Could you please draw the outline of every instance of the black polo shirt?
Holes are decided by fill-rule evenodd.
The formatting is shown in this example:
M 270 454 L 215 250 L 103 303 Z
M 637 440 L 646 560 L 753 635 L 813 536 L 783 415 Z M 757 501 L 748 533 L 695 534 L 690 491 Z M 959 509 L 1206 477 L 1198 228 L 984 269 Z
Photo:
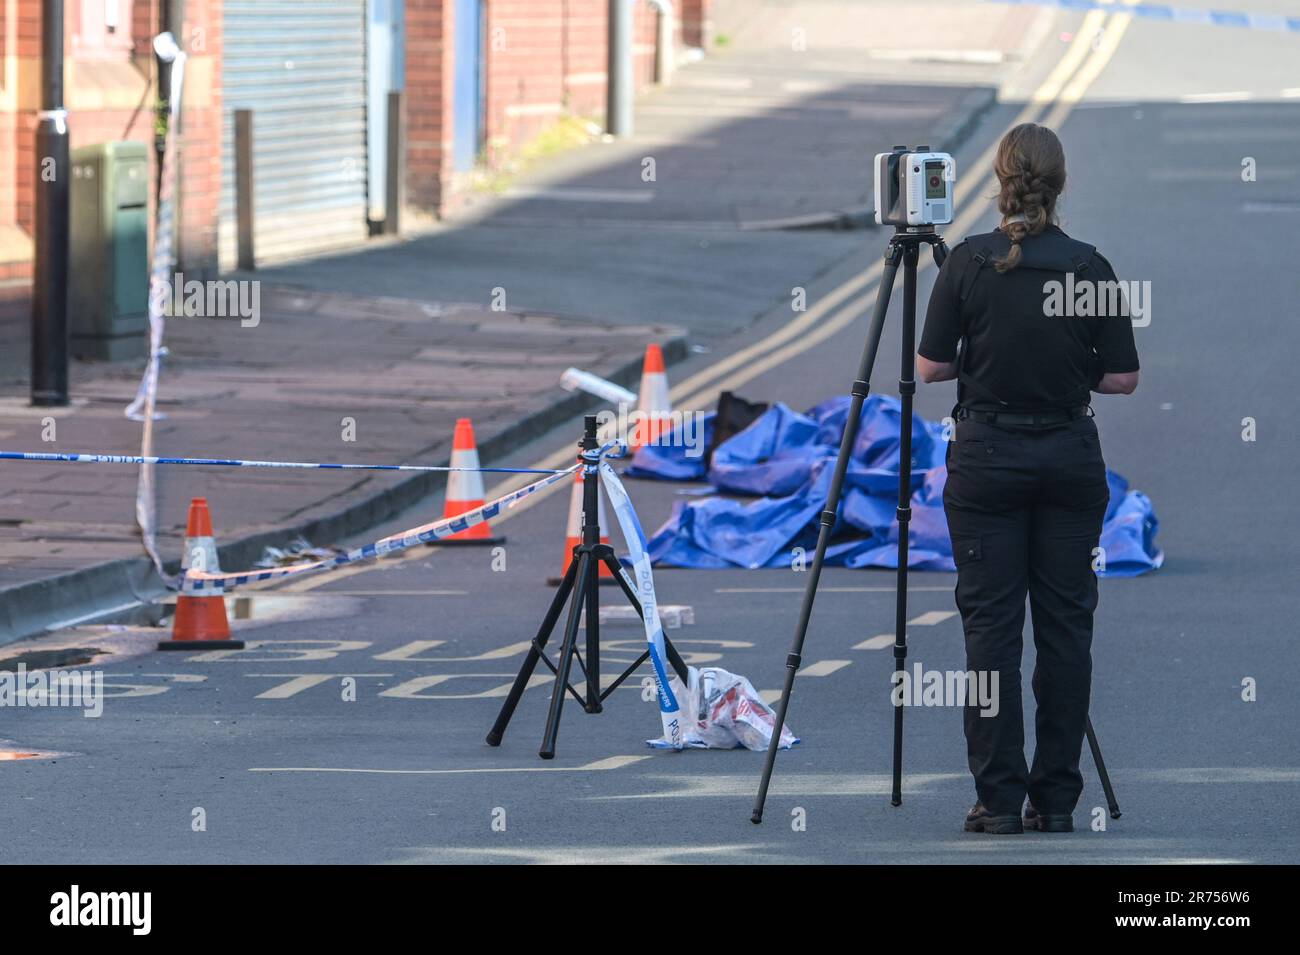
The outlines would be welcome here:
M 1086 405 L 1098 362 L 1103 372 L 1128 373 L 1139 369 L 1125 286 L 1120 286 L 1110 263 L 1091 246 L 1072 239 L 1054 225 L 1040 234 L 1023 239 L 1021 265 L 1007 273 L 998 273 L 991 262 L 1011 247 L 1001 230 L 970 237 L 953 249 L 942 266 L 931 295 L 918 354 L 934 362 L 951 362 L 958 354 L 958 342 L 965 337 L 959 380 L 958 401 L 980 409 L 1035 412 Z

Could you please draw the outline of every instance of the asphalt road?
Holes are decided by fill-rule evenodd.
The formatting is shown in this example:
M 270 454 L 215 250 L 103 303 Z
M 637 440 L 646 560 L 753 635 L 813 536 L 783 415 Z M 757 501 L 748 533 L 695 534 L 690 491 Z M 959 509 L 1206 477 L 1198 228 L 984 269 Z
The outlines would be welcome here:
M 421 550 L 404 559 L 301 582 L 297 593 L 254 594 L 252 620 L 236 624 L 251 649 L 229 655 L 146 653 L 157 632 L 79 630 L 39 644 L 116 650 L 99 663 L 115 690 L 99 720 L 69 710 L 9 709 L 0 734 L 20 748 L 71 755 L 2 764 L 0 861 L 131 862 L 632 862 L 655 861 L 966 863 L 1295 862 L 1300 855 L 1297 661 L 1293 605 L 1297 523 L 1293 361 L 1300 282 L 1292 260 L 1300 214 L 1300 99 L 1294 98 L 1295 38 L 1134 20 L 1109 65 L 1061 127 L 1071 168 L 1064 228 L 1100 246 L 1122 278 L 1151 282 L 1151 324 L 1136 331 L 1144 376 L 1135 396 L 1096 400 L 1106 460 L 1154 500 L 1167 565 L 1148 577 L 1102 582 L 1092 715 L 1125 814 L 1096 832 L 1087 825 L 1104 799 L 1085 756 L 1086 786 L 1074 835 L 995 838 L 962 835 L 961 816 L 972 800 L 957 709 L 908 710 L 903 806 L 888 805 L 890 651 L 853 647 L 893 628 L 892 574 L 828 570 L 789 717 L 804 742 L 781 755 L 764 825 L 748 822 L 762 756 L 742 751 L 650 752 L 641 741 L 659 732 L 655 708 L 635 685 L 616 692 L 601 716 L 566 708 L 556 761 L 536 757 L 548 694 L 530 689 L 501 748 L 482 741 L 550 595 L 544 579 L 559 570 L 568 494 L 554 494 L 505 522 L 504 570 L 487 550 Z M 767 689 L 779 686 L 804 577 L 793 571 L 663 571 L 657 574 L 661 602 L 693 607 L 695 624 L 668 633 L 692 663 L 716 662 Z M 740 393 L 801 408 L 848 388 L 874 290 L 870 283 L 840 308 L 858 317 L 839 331 L 764 371 L 760 357 L 740 362 Z M 936 670 L 964 667 L 948 574 L 913 575 L 911 659 Z M 866 231 L 854 251 L 810 275 L 791 274 L 815 304 L 877 261 L 886 236 Z M 796 319 L 777 313 L 673 373 L 679 381 Z M 636 481 L 631 490 L 646 527 L 658 526 L 682 487 Z M 957 160 L 964 173 L 1020 109 L 1000 106 Z M 637 627 L 608 625 L 607 671 L 639 651 Z M 898 327 L 892 318 L 874 380 L 885 391 L 894 389 Z M 576 426 L 518 452 L 517 464 L 540 460 L 576 438 Z M 952 385 L 922 387 L 919 411 L 941 417 L 953 403 Z M 1255 159 L 1256 182 L 1241 180 L 1244 158 Z M 1243 418 L 1254 418 L 1257 440 L 1243 441 Z M 1257 701 L 1242 701 L 1243 680 L 1256 683 Z M 356 702 L 345 701 L 344 677 L 356 679 Z M 1026 84 L 1051 70 L 1045 55 Z M 921 275 L 923 303 L 934 269 Z

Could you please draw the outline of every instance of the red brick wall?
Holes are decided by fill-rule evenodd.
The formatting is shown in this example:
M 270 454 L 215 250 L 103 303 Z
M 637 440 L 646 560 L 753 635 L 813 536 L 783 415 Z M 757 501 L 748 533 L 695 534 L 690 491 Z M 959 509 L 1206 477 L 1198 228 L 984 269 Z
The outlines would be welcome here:
M 590 0 L 489 0 L 488 7 L 486 130 L 489 161 L 494 163 L 560 117 L 565 94 L 566 36 L 582 13 L 581 8 L 593 5 Z
M 677 8 L 681 26 L 681 41 L 686 47 L 708 47 L 711 28 L 709 20 L 713 0 L 678 0 Z
M 14 62 L 19 70 L 14 87 L 5 91 L 17 108 L 10 112 L 7 108 L 0 116 L 0 159 L 6 168 L 0 175 L 0 184 L 4 189 L 0 207 L 0 222 L 17 225 L 29 234 L 33 215 L 34 122 L 36 109 L 39 105 L 39 74 L 41 23 L 41 0 L 19 0 L 12 6 L 14 38 L 13 47 L 7 51 L 6 59 Z M 30 261 L 0 263 L 0 280 L 31 277 Z
M 450 0 L 406 0 L 405 106 L 406 134 L 406 204 L 413 209 L 435 215 L 442 207 L 451 173 L 452 117 L 451 45 L 453 5 Z
M 41 5 L 40 0 L 18 0 L 16 7 L 16 25 L 17 31 L 14 54 L 20 57 L 40 57 L 40 29 Z
M 486 131 L 490 161 L 497 164 L 566 113 L 601 120 L 605 109 L 607 0 L 488 0 Z M 221 144 L 220 60 L 222 48 L 222 0 L 187 0 L 180 40 L 192 57 L 187 77 L 182 146 L 181 266 L 193 274 L 215 271 Z M 411 208 L 435 214 L 446 206 L 452 180 L 452 0 L 406 0 L 407 200 Z M 15 223 L 30 233 L 34 215 L 34 122 L 39 100 L 40 0 L 13 0 L 14 43 L 2 53 L 22 66 L 15 111 L 0 110 L 0 223 Z M 80 64 L 72 49 L 78 4 L 69 4 L 67 36 L 69 66 L 67 98 L 72 146 L 123 138 L 152 143 L 152 90 L 141 109 L 119 89 L 113 107 L 78 108 Z M 133 0 L 130 11 L 133 51 L 96 51 L 95 63 L 121 67 L 123 85 L 134 82 L 129 71 L 140 65 L 153 77 L 152 38 L 158 0 Z M 658 17 L 647 2 L 636 0 L 634 41 L 635 73 L 638 89 L 652 82 Z M 678 0 L 680 43 L 698 43 L 710 0 Z M 0 280 L 28 273 L 29 265 L 0 262 Z
M 487 0 L 485 131 L 490 165 L 498 165 L 565 114 L 601 119 L 605 110 L 607 51 L 607 0 Z M 406 38 L 407 204 L 414 209 L 435 214 L 447 208 L 452 186 L 453 0 L 406 0 Z M 638 89 L 652 83 L 658 16 L 645 0 L 637 0 L 634 7 L 634 72 Z M 684 37 L 679 23 L 678 42 Z
M 156 8 L 165 0 L 150 0 L 143 2 L 136 1 L 132 6 L 130 14 L 132 42 L 134 50 L 137 55 L 144 55 L 151 52 L 151 39 L 157 28 L 161 15 Z
M 147 143 L 152 160 L 155 67 L 152 46 L 157 10 L 156 0 L 134 0 L 130 8 L 131 42 L 120 49 L 88 51 L 78 56 L 75 34 L 80 18 L 78 5 L 69 4 L 65 28 L 66 85 L 65 104 L 69 109 L 70 147 L 115 140 L 133 140 Z M 192 273 L 215 271 L 217 210 L 220 181 L 220 29 L 222 0 L 186 0 L 186 20 L 179 39 L 191 55 L 186 84 L 182 152 L 181 265 Z M 34 224 L 35 173 L 34 132 L 40 99 L 39 76 L 41 21 L 41 0 L 16 0 L 16 41 L 10 55 L 18 59 L 20 78 L 15 94 L 17 110 L 0 112 L 0 223 L 16 224 L 30 235 Z M 0 279 L 30 276 L 30 263 L 0 263 Z
M 488 0 L 487 129 L 490 164 L 495 164 L 565 114 L 602 118 L 605 111 L 607 59 L 608 0 Z M 652 82 L 658 16 L 644 0 L 634 3 L 634 75 L 638 89 Z

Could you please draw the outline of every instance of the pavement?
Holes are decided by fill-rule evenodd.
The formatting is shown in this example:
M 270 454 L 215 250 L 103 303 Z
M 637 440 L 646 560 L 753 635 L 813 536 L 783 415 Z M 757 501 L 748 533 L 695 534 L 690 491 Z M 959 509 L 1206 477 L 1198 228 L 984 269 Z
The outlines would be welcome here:
M 665 753 L 643 747 L 660 729 L 641 674 L 593 716 L 567 705 L 555 761 L 537 759 L 549 690 L 540 682 L 527 691 L 501 748 L 482 742 L 552 595 L 545 582 L 562 560 L 567 493 L 538 496 L 504 520 L 505 551 L 428 549 L 244 594 L 243 651 L 157 654 L 158 628 L 81 626 L 5 648 L 3 666 L 59 664 L 102 671 L 109 695 L 97 720 L 68 708 L 10 708 L 2 719 L 7 748 L 35 756 L 4 762 L 0 858 L 65 862 L 698 862 L 1022 864 L 1291 863 L 1300 859 L 1296 806 L 1300 663 L 1293 651 L 1297 504 L 1288 492 L 1300 463 L 1292 419 L 1297 279 L 1287 241 L 1300 206 L 1293 38 L 1126 18 L 1119 10 L 1075 67 L 1089 78 L 1065 98 L 1046 99 L 1029 114 L 1060 129 L 1070 163 L 1064 228 L 1100 246 L 1122 278 L 1151 282 L 1151 323 L 1135 330 L 1143 371 L 1137 394 L 1095 399 L 1106 460 L 1154 500 L 1167 564 L 1153 575 L 1101 582 L 1091 713 L 1124 816 L 1109 820 L 1089 757 L 1073 835 L 963 836 L 959 824 L 973 797 L 956 709 L 924 706 L 906 711 L 904 804 L 888 805 L 892 711 L 888 699 L 894 607 L 892 573 L 831 569 L 824 574 L 789 718 L 804 742 L 780 756 L 763 826 L 748 821 L 762 756 L 744 751 Z M 884 234 L 870 231 L 746 232 L 765 241 L 707 261 L 710 282 L 739 285 L 769 248 L 765 289 L 806 287 L 808 312 L 773 303 L 746 321 L 702 319 L 706 346 L 671 368 L 677 407 L 707 409 L 720 387 L 802 408 L 848 388 L 874 297 Z M 791 570 L 655 571 L 660 602 L 692 607 L 695 623 L 667 633 L 695 665 L 717 664 L 746 676 L 769 697 L 781 683 L 805 577 Z M 972 127 L 956 158 L 964 184 L 949 242 L 991 226 L 986 153 L 1079 36 L 1083 14 L 1055 12 L 1043 48 L 997 77 L 1004 97 Z M 951 574 L 913 574 L 909 589 L 909 661 L 940 670 L 965 668 Z M 697 486 L 628 482 L 648 532 Z M 514 464 L 553 462 L 572 453 L 568 424 L 511 449 Z M 607 676 L 634 659 L 644 641 L 636 627 L 609 623 L 602 660 Z M 873 383 L 890 394 L 900 342 L 896 292 Z M 952 384 L 921 387 L 917 411 L 935 419 L 952 407 Z M 782 243 L 810 242 L 803 255 L 778 259 Z M 575 258 L 569 280 L 582 284 L 592 260 Z M 923 262 L 918 298 L 927 297 L 936 271 Z M 380 524 L 374 535 L 402 529 L 411 513 Z M 1242 180 L 1243 156 L 1254 159 L 1258 177 Z M 694 312 L 672 316 L 696 335 Z
M 520 310 L 494 312 L 481 307 L 273 286 L 262 288 L 258 325 L 245 328 L 239 319 L 172 319 L 168 325 L 154 454 L 172 456 L 394 464 L 447 464 L 456 418 L 473 419 L 486 460 L 575 416 L 588 400 L 558 388 L 560 373 L 572 364 L 635 387 L 646 343 L 659 342 L 674 359 L 685 354 L 685 334 L 672 326 L 619 324 Z M 6 462 L 0 506 L 0 642 L 162 594 L 140 542 L 135 521 L 137 467 Z M 179 557 L 190 497 L 207 496 L 214 516 L 223 564 L 231 569 L 250 568 L 268 545 L 282 545 L 298 535 L 322 545 L 370 527 L 443 488 L 443 475 L 308 470 L 289 472 L 211 467 L 161 468 L 156 472 L 159 550 L 168 558 Z M 75 364 L 70 408 L 52 410 L 27 407 L 21 377 L 9 377 L 0 399 L 7 415 L 0 437 L 6 449 L 139 455 L 141 426 L 122 415 L 137 389 L 140 370 L 135 364 Z
M 914 5 L 723 1 L 715 6 L 714 19 L 729 42 L 676 72 L 670 86 L 650 90 L 637 101 L 634 135 L 550 157 L 459 209 L 453 218 L 427 233 L 389 247 L 295 264 L 291 273 L 265 272 L 324 289 L 418 297 L 432 286 L 452 300 L 485 302 L 496 288 L 531 307 L 620 321 L 668 323 L 688 328 L 693 346 L 709 349 L 746 333 L 771 310 L 789 305 L 794 276 L 805 282 L 857 253 L 862 246 L 874 155 L 901 141 L 955 147 L 994 101 L 996 89 L 1021 69 L 1046 36 L 1051 11 L 967 3 L 942 6 L 950 62 L 934 62 L 933 51 L 909 49 L 902 39 L 925 29 L 929 18 Z M 975 49 L 987 61 L 960 62 L 960 54 Z M 798 47 L 791 44 L 795 27 L 803 30 Z

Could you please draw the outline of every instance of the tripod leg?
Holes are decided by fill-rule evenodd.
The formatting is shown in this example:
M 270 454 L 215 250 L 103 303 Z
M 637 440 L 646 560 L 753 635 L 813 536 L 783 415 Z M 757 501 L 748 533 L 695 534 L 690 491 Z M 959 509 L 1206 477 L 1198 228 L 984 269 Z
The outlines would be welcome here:
M 586 608 L 586 700 L 584 708 L 587 713 L 598 713 L 602 711 L 600 685 L 599 580 L 599 562 L 601 529 L 599 525 L 600 478 L 595 465 L 588 465 L 582 470 L 582 515 L 583 569 L 577 584 L 583 589 Z
M 664 640 L 668 661 L 682 682 L 684 686 L 689 684 L 689 677 L 687 665 L 686 665 L 672 642 L 665 636 Z
M 586 576 L 579 581 L 585 589 L 586 625 L 586 661 L 587 697 L 585 709 L 586 713 L 598 713 L 602 711 L 600 683 L 599 578 L 598 565 L 594 556 L 589 556 L 584 565 L 586 569 Z
M 558 662 L 555 682 L 542 744 L 538 755 L 544 759 L 552 759 L 554 755 L 562 708 L 569 681 L 572 664 L 577 645 L 577 634 L 585 593 L 583 586 L 575 586 L 573 590 L 574 597 L 569 607 L 561 656 Z M 576 566 L 576 581 L 585 581 L 585 575 L 590 572 L 590 552 L 582 552 L 574 562 Z
M 642 606 L 639 597 L 629 584 L 622 566 L 611 553 L 604 557 L 605 562 L 610 568 L 617 582 L 630 602 L 642 617 L 644 616 Z M 687 666 L 670 640 L 665 636 L 664 640 L 668 661 L 685 686 L 689 681 Z
M 1088 717 L 1086 724 L 1086 735 L 1089 746 L 1108 804 L 1109 812 L 1112 819 L 1118 819 L 1122 816 L 1095 734 L 1090 717 Z
M 875 360 L 898 266 L 902 256 L 902 247 L 892 240 L 885 255 L 885 266 L 881 278 L 857 377 L 852 386 L 852 398 L 825 508 L 822 513 L 814 558 L 809 571 L 799 618 L 791 649 L 787 656 L 784 688 L 779 702 L 775 728 L 769 743 L 759 788 L 751 817 L 752 823 L 760 823 L 789 706 L 796 672 L 799 666 L 823 562 L 836 517 L 844 479 L 859 429 L 862 405 L 869 391 L 869 379 Z
M 616 581 L 633 606 L 637 609 L 638 613 L 643 617 L 642 605 L 638 594 L 629 581 L 626 571 L 612 553 L 605 555 L 603 559 L 614 575 Z
M 541 647 L 544 647 L 574 587 L 579 561 L 573 558 L 563 577 L 539 630 L 491 730 L 485 739 L 489 746 L 499 746 L 509 722 L 541 657 Z
M 936 265 L 941 267 L 948 256 L 949 251 L 942 238 L 938 238 L 932 245 L 932 254 Z
M 899 481 L 897 516 L 899 528 L 898 537 L 894 658 L 896 675 L 904 671 L 907 652 L 906 633 L 911 484 L 911 449 L 913 396 L 915 392 L 915 368 L 914 353 L 916 298 L 916 280 L 919 248 L 913 244 L 904 250 L 904 291 L 901 370 L 899 384 L 901 403 Z M 894 709 L 891 805 L 901 805 L 903 723 L 904 707 L 896 705 Z

